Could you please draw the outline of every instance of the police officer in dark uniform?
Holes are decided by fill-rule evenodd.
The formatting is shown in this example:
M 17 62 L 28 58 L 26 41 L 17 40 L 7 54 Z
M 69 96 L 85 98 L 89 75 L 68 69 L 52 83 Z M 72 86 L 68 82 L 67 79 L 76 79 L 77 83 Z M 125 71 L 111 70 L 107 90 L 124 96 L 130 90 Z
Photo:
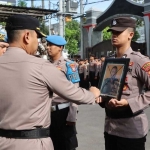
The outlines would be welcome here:
M 100 105 L 105 108 L 106 113 L 105 124 L 105 144 L 106 150 L 145 150 L 146 135 L 147 135 L 149 129 L 148 126 L 148 121 L 145 113 L 144 112 L 145 108 L 149 107 L 150 101 L 150 59 L 139 52 L 132 51 L 131 45 L 131 41 L 134 35 L 136 24 L 135 19 L 128 17 L 119 17 L 112 20 L 111 27 L 108 31 L 112 32 L 112 45 L 116 47 L 116 56 L 114 57 L 125 59 L 123 57 L 130 58 L 130 62 L 124 86 L 120 100 L 112 99 L 108 102 L 104 102 Z M 142 89 L 145 84 L 149 91 L 142 93 Z
M 54 149 L 57 150 L 74 150 L 78 145 L 76 134 L 77 134 L 76 129 L 76 118 L 78 109 L 78 105 L 74 104 L 75 103 L 70 103 L 62 98 L 55 94 L 54 95 L 52 101 L 51 123 L 50 130 L 50 136 L 52 139 L 54 145 Z M 63 48 L 66 43 L 67 43 L 65 39 L 63 37 L 55 35 L 51 35 L 53 36 L 47 36 L 46 40 L 47 42 L 47 47 L 51 62 L 55 65 L 58 69 L 66 74 L 67 79 L 78 86 L 79 86 L 78 82 L 80 81 L 78 72 L 77 65 L 76 63 L 68 59 L 65 59 L 62 55 Z M 64 85 L 59 85 L 63 87 Z

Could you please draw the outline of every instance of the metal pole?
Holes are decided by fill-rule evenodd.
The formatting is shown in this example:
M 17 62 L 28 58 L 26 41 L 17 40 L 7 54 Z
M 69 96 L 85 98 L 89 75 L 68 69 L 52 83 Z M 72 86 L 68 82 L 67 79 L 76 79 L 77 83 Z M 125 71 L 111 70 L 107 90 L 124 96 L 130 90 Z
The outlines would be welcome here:
M 65 17 L 64 15 L 63 22 L 63 37 L 65 37 Z M 65 1 L 63 1 L 63 13 L 67 12 L 66 11 L 65 5 Z
M 82 19 L 83 21 L 83 16 L 82 15 L 84 14 L 83 5 L 83 0 L 80 0 L 80 12 L 81 16 L 80 19 L 80 23 L 81 37 L 80 46 L 81 58 L 83 58 L 83 27 L 82 24 L 83 26 L 83 22 Z
M 62 1 L 64 0 L 59 0 L 59 14 L 60 12 L 59 17 L 59 35 L 62 36 L 63 36 L 63 17 L 62 12 L 63 14 Z
M 35 1 L 31 0 L 31 7 L 34 7 L 34 2 Z
M 42 0 L 42 9 L 44 9 L 44 0 Z
M 49 18 L 49 35 L 51 35 L 51 18 Z M 51 9 L 51 5 L 50 0 L 49 1 L 49 9 Z

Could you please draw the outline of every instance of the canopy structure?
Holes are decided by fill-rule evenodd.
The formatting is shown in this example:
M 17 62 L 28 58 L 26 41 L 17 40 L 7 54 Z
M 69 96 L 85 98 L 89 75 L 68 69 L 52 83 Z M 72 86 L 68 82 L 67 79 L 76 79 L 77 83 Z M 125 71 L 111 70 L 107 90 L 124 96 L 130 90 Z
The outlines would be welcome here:
M 46 17 L 46 19 L 50 18 L 50 17 L 53 13 L 57 13 L 59 11 L 57 10 L 43 9 L 39 8 L 23 7 L 16 6 L 4 5 L 0 5 L 0 22 L 5 22 L 8 17 L 15 14 L 24 14 L 36 17 L 40 19 L 40 18 L 43 19 L 41 18 Z
M 144 16 L 143 11 L 144 13 L 144 4 L 139 4 L 134 2 L 130 0 L 114 0 L 112 3 L 104 13 L 100 15 L 97 19 L 97 26 L 93 29 L 96 31 L 100 31 L 104 29 L 104 27 L 108 26 L 110 23 L 111 19 L 119 16 L 130 16 L 138 18 L 143 19 L 142 17 Z

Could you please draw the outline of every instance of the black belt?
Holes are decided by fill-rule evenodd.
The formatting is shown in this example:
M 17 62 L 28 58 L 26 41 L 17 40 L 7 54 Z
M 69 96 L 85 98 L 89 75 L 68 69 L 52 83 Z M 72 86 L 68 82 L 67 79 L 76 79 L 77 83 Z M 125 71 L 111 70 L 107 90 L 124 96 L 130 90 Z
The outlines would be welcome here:
M 127 108 L 129 109 L 119 111 L 115 110 L 110 110 L 106 108 L 105 110 L 106 114 L 106 116 L 108 116 L 110 118 L 115 119 L 128 118 L 137 116 L 141 114 L 142 113 L 144 112 L 142 111 L 140 111 L 134 114 L 132 112 L 130 108 Z
M 0 137 L 12 138 L 19 139 L 32 139 L 45 138 L 50 137 L 49 134 L 50 136 L 49 128 L 35 128 L 37 129 L 23 130 L 8 130 L 0 129 Z

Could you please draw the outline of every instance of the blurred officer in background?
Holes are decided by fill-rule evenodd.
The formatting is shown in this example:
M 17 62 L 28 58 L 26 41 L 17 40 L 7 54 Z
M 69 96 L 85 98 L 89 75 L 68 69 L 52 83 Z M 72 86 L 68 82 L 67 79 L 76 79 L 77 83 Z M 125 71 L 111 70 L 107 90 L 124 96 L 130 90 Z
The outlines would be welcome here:
M 90 56 L 89 69 L 89 80 L 91 84 L 91 86 L 96 86 L 97 74 L 97 65 L 95 60 L 94 59 L 94 55 L 92 55 Z
M 105 108 L 106 113 L 105 124 L 105 144 L 106 150 L 145 150 L 146 136 L 149 130 L 147 117 L 143 110 L 149 106 L 150 102 L 150 59 L 139 52 L 133 51 L 131 47 L 131 41 L 134 35 L 136 25 L 136 21 L 132 18 L 128 17 L 119 17 L 112 20 L 111 27 L 108 31 L 112 32 L 112 44 L 116 49 L 116 56 L 114 57 L 125 59 L 125 57 L 130 59 L 130 63 L 128 67 L 128 70 L 124 86 L 120 100 L 112 99 L 108 102 L 103 102 L 103 106 L 101 103 L 101 106 Z M 143 89 L 144 83 L 149 90 L 143 93 L 142 92 Z
M 79 64 L 78 68 L 79 72 L 80 82 L 79 83 L 80 87 L 85 88 L 86 72 L 86 68 L 84 62 L 84 60 L 82 59 L 79 60 Z
M 54 149 L 57 150 L 74 150 L 78 145 L 76 134 L 77 134 L 76 129 L 76 118 L 78 107 L 76 104 L 72 103 L 69 102 L 56 94 L 54 94 L 52 100 L 52 104 L 51 121 L 50 132 L 50 136 L 52 139 L 54 145 Z M 67 43 L 65 39 L 63 37 L 55 35 L 51 35 L 53 36 L 47 36 L 46 41 L 47 39 L 47 44 L 48 54 L 52 63 L 56 66 L 57 69 L 63 71 L 66 76 L 67 79 L 73 83 L 78 87 L 79 86 L 79 82 L 80 80 L 76 63 L 68 59 L 66 59 L 62 56 L 62 52 L 64 47 Z M 67 85 L 64 84 L 63 85 L 59 85 L 63 88 Z
M 85 90 L 77 87 L 66 79 L 66 75 L 61 71 L 58 70 L 54 65 L 43 59 L 32 56 L 36 53 L 38 45 L 38 38 L 45 36 L 40 30 L 39 25 L 39 21 L 35 18 L 28 15 L 14 15 L 9 17 L 6 23 L 6 27 L 5 27 L 9 41 L 9 47 L 3 56 L 0 57 L 0 78 L 1 82 L 0 91 L 0 150 L 54 150 L 53 145 L 50 137 L 49 136 L 50 116 L 52 96 L 53 92 L 57 93 L 58 95 L 71 102 L 74 102 L 78 104 L 93 104 L 100 101 L 98 97 L 100 93 L 99 90 L 93 87 L 90 90 L 91 92 Z
M 89 89 L 89 64 L 88 59 L 85 59 L 85 63 L 86 77 L 84 78 L 85 82 L 85 88 L 88 89 Z
M 0 56 L 4 54 L 5 53 L 7 48 L 8 48 L 9 44 L 8 43 L 6 34 L 4 32 L 0 32 Z

